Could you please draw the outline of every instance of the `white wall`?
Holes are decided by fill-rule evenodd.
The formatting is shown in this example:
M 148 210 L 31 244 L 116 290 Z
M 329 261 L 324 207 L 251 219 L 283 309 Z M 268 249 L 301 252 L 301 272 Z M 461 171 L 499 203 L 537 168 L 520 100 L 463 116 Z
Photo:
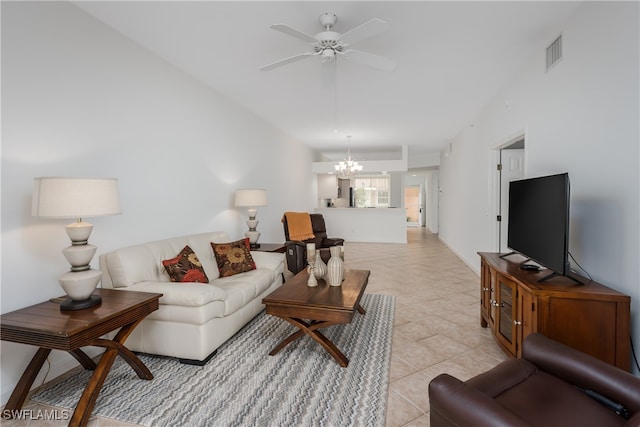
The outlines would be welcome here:
M 640 242 L 639 74 L 639 4 L 635 2 L 585 2 L 563 28 L 549 29 L 549 43 L 562 31 L 564 42 L 564 59 L 545 74 L 544 46 L 540 46 L 540 53 L 518 77 L 477 116 L 473 124 L 462 131 L 454 140 L 452 152 L 441 158 L 441 197 L 440 238 L 477 271 L 480 263 L 475 251 L 493 250 L 492 179 L 491 149 L 524 131 L 525 135 L 525 175 L 534 176 L 563 172 L 569 172 L 572 193 L 571 210 L 570 250 L 577 260 L 597 280 L 632 297 L 632 333 L 636 350 L 640 350 L 639 276 Z
M 33 178 L 39 176 L 119 177 L 123 215 L 92 219 L 95 228 L 90 241 L 99 247 L 92 266 L 97 267 L 98 254 L 126 245 L 178 235 L 213 230 L 227 230 L 233 238 L 241 238 L 245 229 L 246 212 L 233 207 L 233 191 L 240 187 L 267 188 L 269 207 L 259 208 L 261 242 L 278 242 L 284 239 L 280 217 L 285 210 L 312 210 L 316 203 L 316 182 L 309 169 L 312 158 L 311 150 L 115 32 L 72 5 L 55 2 L 2 2 L 2 261 L 0 306 L 3 313 L 63 294 L 56 278 L 69 267 L 60 250 L 69 244 L 64 230 L 65 220 L 37 220 L 29 216 Z M 6 400 L 36 348 L 3 342 L 1 358 L 2 402 Z M 77 364 L 66 353 L 52 352 L 49 379 Z
M 434 170 L 427 173 L 427 220 L 426 227 L 433 233 L 439 233 L 439 204 L 440 192 L 439 194 L 440 186 L 440 179 L 439 170 Z
M 415 152 L 409 153 L 408 160 L 408 168 L 412 169 L 431 168 L 439 166 L 440 162 L 440 153 L 436 152 Z
M 389 206 L 394 207 L 404 207 L 404 184 L 405 174 L 401 173 L 390 173 L 389 175 L 390 183 L 389 181 L 390 188 L 389 186 L 390 195 Z

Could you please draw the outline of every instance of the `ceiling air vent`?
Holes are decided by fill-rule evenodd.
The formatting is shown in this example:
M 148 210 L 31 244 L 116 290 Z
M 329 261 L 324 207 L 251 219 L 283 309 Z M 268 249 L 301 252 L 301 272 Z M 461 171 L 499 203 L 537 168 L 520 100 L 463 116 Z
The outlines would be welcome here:
M 547 71 L 558 62 L 562 59 L 562 35 L 560 35 L 547 47 L 546 52 L 546 69 Z

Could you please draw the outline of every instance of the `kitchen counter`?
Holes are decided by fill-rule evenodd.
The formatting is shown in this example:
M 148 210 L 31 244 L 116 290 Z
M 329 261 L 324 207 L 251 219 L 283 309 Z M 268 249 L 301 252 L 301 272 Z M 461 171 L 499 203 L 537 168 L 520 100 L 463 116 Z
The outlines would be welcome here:
M 323 214 L 329 236 L 343 238 L 348 242 L 403 243 L 407 244 L 407 233 L 406 208 L 316 208 L 315 212 Z

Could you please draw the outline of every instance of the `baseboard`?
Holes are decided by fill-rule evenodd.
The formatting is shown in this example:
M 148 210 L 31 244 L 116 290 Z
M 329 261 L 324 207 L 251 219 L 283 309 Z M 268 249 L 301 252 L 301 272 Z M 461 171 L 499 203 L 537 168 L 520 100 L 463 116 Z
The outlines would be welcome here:
M 438 240 L 441 242 L 450 250 L 466 265 L 479 277 L 480 277 L 480 269 L 475 265 L 469 261 L 458 251 L 452 246 L 449 244 L 438 235 Z

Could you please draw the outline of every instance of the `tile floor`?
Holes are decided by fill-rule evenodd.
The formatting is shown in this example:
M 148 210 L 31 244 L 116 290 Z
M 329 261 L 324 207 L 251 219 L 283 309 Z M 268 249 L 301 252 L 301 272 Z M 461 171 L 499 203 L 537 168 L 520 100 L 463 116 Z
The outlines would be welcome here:
M 408 228 L 408 245 L 351 243 L 345 247 L 345 260 L 347 267 L 371 269 L 371 274 L 367 292 L 396 295 L 395 322 L 387 410 L 386 427 L 406 427 L 429 426 L 428 383 L 439 374 L 445 372 L 464 380 L 493 367 L 507 358 L 494 341 L 488 329 L 480 327 L 479 277 L 430 232 L 423 228 Z
M 397 244 L 346 243 L 345 260 L 347 268 L 370 269 L 371 274 L 367 292 L 396 295 L 395 323 L 387 407 L 386 427 L 408 427 L 429 426 L 429 407 L 427 387 L 430 380 L 442 372 L 446 372 L 463 380 L 467 379 L 494 366 L 506 358 L 492 338 L 488 330 L 479 326 L 479 277 L 432 234 L 424 228 L 408 228 L 408 245 Z M 50 427 L 66 425 L 68 421 L 52 421 L 34 420 L 29 422 L 2 420 L 2 426 Z M 94 416 L 89 422 L 89 427 L 133 427 L 132 425 Z M 50 410 L 54 408 L 27 402 L 24 409 L 39 410 Z

